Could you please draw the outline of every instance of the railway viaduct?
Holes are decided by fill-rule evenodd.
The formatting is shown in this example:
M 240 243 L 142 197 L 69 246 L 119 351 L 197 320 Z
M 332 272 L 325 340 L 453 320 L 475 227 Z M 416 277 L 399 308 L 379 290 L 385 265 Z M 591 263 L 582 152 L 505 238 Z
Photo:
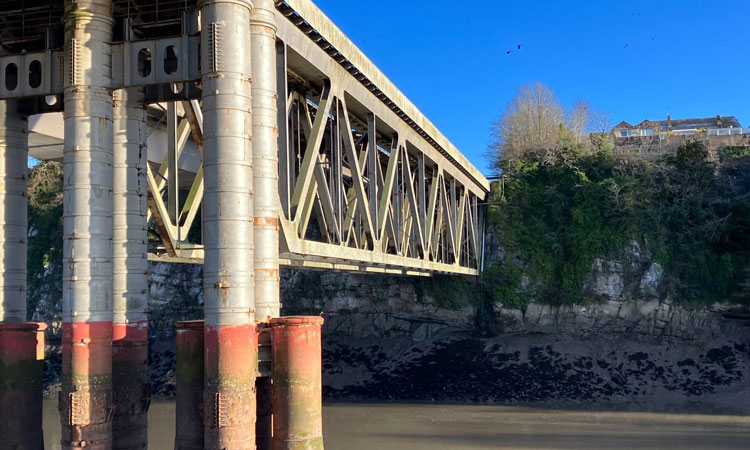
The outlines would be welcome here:
M 64 173 L 63 380 L 59 403 L 63 449 L 145 449 L 149 391 L 148 382 L 147 260 L 204 264 L 204 321 L 178 324 L 178 398 L 177 449 L 323 449 L 320 409 L 320 317 L 280 317 L 279 266 L 422 276 L 438 273 L 477 277 L 482 259 L 483 201 L 489 190 L 488 181 L 310 0 L 0 0 L 0 369 L 0 440 L 7 449 L 41 449 L 41 361 L 44 356 L 44 326 L 26 321 L 27 157 L 62 161 Z M 157 230 L 158 241 L 148 240 L 149 229 Z

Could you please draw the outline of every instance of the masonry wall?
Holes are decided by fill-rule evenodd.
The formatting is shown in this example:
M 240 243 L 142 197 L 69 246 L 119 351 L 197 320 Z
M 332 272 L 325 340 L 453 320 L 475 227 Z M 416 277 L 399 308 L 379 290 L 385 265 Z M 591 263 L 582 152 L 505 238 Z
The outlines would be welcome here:
M 614 150 L 615 155 L 621 157 L 638 157 L 646 159 L 655 159 L 661 156 L 675 151 L 679 146 L 691 141 L 699 141 L 703 143 L 708 150 L 710 155 L 714 160 L 718 160 L 719 152 L 723 147 L 732 146 L 750 146 L 750 135 L 710 136 L 706 134 L 698 134 L 687 136 L 646 136 L 616 137 L 614 140 L 615 145 Z

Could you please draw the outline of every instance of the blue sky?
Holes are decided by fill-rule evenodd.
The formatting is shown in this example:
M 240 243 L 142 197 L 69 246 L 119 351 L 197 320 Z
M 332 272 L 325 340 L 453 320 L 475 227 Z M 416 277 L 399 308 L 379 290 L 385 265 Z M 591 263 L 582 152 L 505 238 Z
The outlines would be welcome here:
M 485 154 L 492 124 L 521 85 L 538 80 L 550 86 L 566 106 L 579 98 L 587 99 L 593 108 L 611 110 L 614 123 L 624 120 L 635 123 L 648 119 L 703 117 L 735 114 L 743 126 L 750 126 L 750 1 L 639 1 L 621 2 L 599 1 L 496 1 L 472 2 L 436 0 L 382 0 L 363 2 L 339 0 L 314 1 L 350 38 L 475 165 L 488 174 Z

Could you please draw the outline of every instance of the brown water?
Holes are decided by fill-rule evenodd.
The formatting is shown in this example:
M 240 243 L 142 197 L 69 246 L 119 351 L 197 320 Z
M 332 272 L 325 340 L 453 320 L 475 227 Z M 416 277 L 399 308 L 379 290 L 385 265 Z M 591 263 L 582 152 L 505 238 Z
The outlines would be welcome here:
M 501 406 L 386 404 L 327 404 L 324 408 L 324 427 L 326 450 L 454 449 L 459 450 L 482 449 L 750 449 L 750 417 L 739 415 L 589 411 Z M 160 401 L 152 404 L 149 414 L 149 448 L 153 450 L 172 450 L 174 433 L 174 402 Z M 45 403 L 45 441 L 47 450 L 59 450 L 60 425 L 55 401 L 48 399 Z

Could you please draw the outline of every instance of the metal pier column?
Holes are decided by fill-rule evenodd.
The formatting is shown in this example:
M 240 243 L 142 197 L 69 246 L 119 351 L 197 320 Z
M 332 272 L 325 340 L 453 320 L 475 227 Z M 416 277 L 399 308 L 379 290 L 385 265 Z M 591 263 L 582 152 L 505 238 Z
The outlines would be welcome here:
M 252 68 L 253 160 L 254 198 L 254 241 L 255 245 L 254 262 L 256 314 L 257 320 L 263 321 L 280 316 L 279 288 L 279 224 L 278 143 L 276 61 L 276 29 L 274 0 L 255 0 L 250 17 Z M 272 407 L 271 402 L 272 390 L 270 377 L 259 377 L 256 384 L 257 399 L 256 443 L 259 450 L 271 450 Z
M 148 322 L 146 313 L 148 285 L 147 240 L 147 209 L 146 150 L 147 134 L 146 113 L 142 91 L 138 89 L 114 91 L 113 184 L 113 238 L 112 245 L 113 277 L 113 320 L 112 377 L 114 409 L 113 422 L 113 449 L 126 449 L 131 450 L 147 448 L 147 413 L 150 402 L 150 388 L 148 376 Z
M 2 182 L 0 189 L 0 411 L 7 412 L 0 421 L 0 441 L 4 447 L 20 450 L 43 450 L 42 427 L 42 370 L 43 346 L 41 355 L 37 355 L 37 323 L 26 323 L 27 232 L 27 180 L 28 132 L 27 119 L 15 101 L 0 101 L 0 178 Z
M 28 230 L 27 215 L 28 204 L 27 197 L 28 119 L 20 110 L 16 101 L 0 101 L 0 176 L 2 180 L 0 191 L 0 250 L 2 254 L 0 260 L 0 323 L 21 323 L 27 321 L 26 288 L 27 266 L 27 234 Z
M 89 450 L 110 449 L 112 444 L 112 327 L 113 309 L 112 241 L 113 231 L 112 213 L 113 143 L 112 125 L 113 105 L 112 94 L 108 87 L 111 83 L 111 48 L 113 21 L 111 0 L 66 0 L 63 21 L 65 25 L 64 135 L 64 193 L 62 385 L 59 405 L 62 429 L 61 440 L 63 449 L 85 448 Z
M 324 450 L 322 425 L 322 370 L 321 327 L 324 319 L 314 316 L 289 316 L 270 320 L 273 344 L 273 427 L 272 450 Z
M 250 27 L 252 38 L 252 91 L 254 207 L 255 279 L 256 319 L 260 321 L 278 317 L 280 312 L 279 289 L 279 232 L 278 143 L 276 65 L 276 30 L 274 1 L 270 0 L 256 0 L 250 18 Z
M 253 177 L 251 95 L 251 70 L 249 21 L 252 4 L 246 0 L 201 0 L 199 4 L 201 20 L 201 54 L 205 189 L 203 206 L 204 246 L 204 314 L 205 320 L 204 443 L 206 449 L 254 449 L 256 405 L 255 386 L 257 370 L 257 335 L 255 322 L 253 270 Z

